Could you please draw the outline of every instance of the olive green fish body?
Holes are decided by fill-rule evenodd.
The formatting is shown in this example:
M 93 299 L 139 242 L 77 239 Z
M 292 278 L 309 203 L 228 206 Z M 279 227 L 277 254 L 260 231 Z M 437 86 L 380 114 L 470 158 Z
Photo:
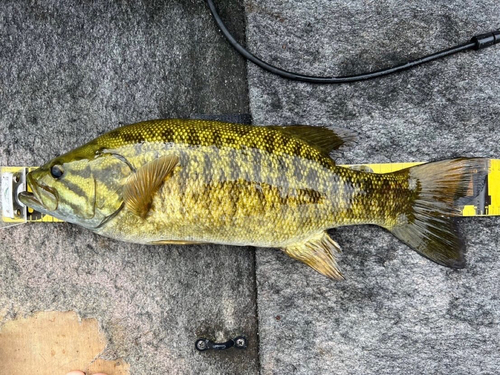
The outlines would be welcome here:
M 380 199 L 387 191 L 396 191 L 383 176 L 365 173 L 335 166 L 331 159 L 303 141 L 269 128 L 198 121 L 164 121 L 137 125 L 106 135 L 100 142 L 113 145 L 113 139 L 118 139 L 114 152 L 124 157 L 136 169 L 162 155 L 177 154 L 180 160 L 178 168 L 156 194 L 147 217 L 142 219 L 125 209 L 97 232 L 134 242 L 148 243 L 160 241 L 186 241 L 274 247 L 282 247 L 308 237 L 320 230 L 342 225 L 384 222 L 395 200 Z
M 128 210 L 123 210 L 110 222 L 98 229 L 99 233 L 120 239 L 125 235 L 128 241 L 145 243 L 161 241 L 185 241 L 280 247 L 299 239 L 306 238 L 320 229 L 333 226 L 334 219 L 333 210 L 337 198 L 333 196 L 335 180 L 333 176 L 335 167 L 331 159 L 301 140 L 272 129 L 234 124 L 227 124 L 199 121 L 163 121 L 136 125 L 137 129 L 128 127 L 104 136 L 99 142 L 110 143 L 109 139 L 121 139 L 112 150 L 126 159 L 136 169 L 160 156 L 174 154 L 179 157 L 179 166 L 155 195 L 149 212 L 145 218 L 139 218 Z
M 421 253 L 442 264 L 457 266 L 462 260 L 458 242 L 448 221 L 439 218 L 444 214 L 453 214 L 452 200 L 466 188 L 470 168 L 484 168 L 480 159 L 461 159 L 380 175 L 336 166 L 328 153 L 344 143 L 342 137 L 327 129 L 301 126 L 295 127 L 264 127 L 196 120 L 158 120 L 125 126 L 103 135 L 85 145 L 51 161 L 27 177 L 35 195 L 20 197 L 30 206 L 41 211 L 84 226 L 108 237 L 136 243 L 211 243 L 282 248 L 289 255 L 304 262 L 329 277 L 341 277 L 333 255 L 340 247 L 324 232 L 331 227 L 359 224 L 375 224 L 386 228 Z M 426 230 L 422 222 L 431 223 Z

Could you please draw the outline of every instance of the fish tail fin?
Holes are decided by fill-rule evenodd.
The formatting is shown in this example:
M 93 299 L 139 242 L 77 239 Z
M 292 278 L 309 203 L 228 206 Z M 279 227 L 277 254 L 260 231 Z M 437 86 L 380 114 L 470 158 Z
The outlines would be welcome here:
M 408 187 L 410 194 L 410 209 L 405 214 L 400 216 L 394 225 L 388 228 L 395 236 L 422 255 L 439 264 L 454 268 L 461 268 L 465 267 L 464 252 L 464 245 L 459 237 L 453 217 L 462 214 L 454 202 L 467 195 L 467 190 L 472 186 L 473 178 L 477 173 L 487 175 L 488 169 L 488 159 L 470 159 L 463 158 L 434 162 L 413 167 L 394 173 L 406 173 L 408 177 Z

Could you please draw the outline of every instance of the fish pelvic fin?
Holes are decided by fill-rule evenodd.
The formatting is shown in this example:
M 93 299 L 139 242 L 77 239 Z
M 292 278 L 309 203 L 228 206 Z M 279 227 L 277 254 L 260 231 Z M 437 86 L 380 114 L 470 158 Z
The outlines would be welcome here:
M 166 155 L 145 164 L 136 170 L 129 178 L 123 189 L 123 197 L 126 208 L 141 218 L 145 218 L 151 207 L 153 197 L 165 180 L 173 171 L 179 161 L 178 157 L 174 155 Z
M 464 243 L 459 237 L 454 218 L 460 215 L 460 211 L 455 203 L 457 199 L 462 198 L 467 195 L 467 191 L 472 184 L 472 178 L 478 174 L 486 176 L 488 169 L 488 159 L 464 159 L 458 159 L 441 161 L 417 166 L 396 173 L 408 173 L 408 184 L 411 196 L 411 210 L 398 218 L 394 226 L 387 228 L 398 238 L 422 255 L 439 264 L 453 268 L 461 268 L 465 267 L 464 250 Z
M 306 142 L 311 146 L 315 148 L 319 151 L 327 155 L 344 145 L 349 144 L 355 141 L 356 137 L 353 133 L 348 130 L 339 128 L 335 129 L 319 126 L 297 125 L 291 125 L 289 126 L 269 126 L 268 128 L 276 130 L 286 134 L 300 139 Z
M 306 264 L 318 272 L 332 279 L 340 280 L 344 279 L 339 269 L 336 261 L 335 254 L 341 252 L 340 247 L 337 242 L 330 238 L 330 237 L 326 232 L 322 232 L 310 238 L 301 242 L 296 243 L 286 247 L 282 250 L 289 256 Z

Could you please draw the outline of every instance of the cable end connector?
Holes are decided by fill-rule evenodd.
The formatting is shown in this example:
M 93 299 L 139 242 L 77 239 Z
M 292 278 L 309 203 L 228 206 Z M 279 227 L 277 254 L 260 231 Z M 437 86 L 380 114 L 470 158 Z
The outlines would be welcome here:
M 483 49 L 500 43 L 500 30 L 495 30 L 495 31 L 488 33 L 478 35 L 473 37 L 471 40 L 472 43 L 475 43 L 474 49 L 477 50 Z

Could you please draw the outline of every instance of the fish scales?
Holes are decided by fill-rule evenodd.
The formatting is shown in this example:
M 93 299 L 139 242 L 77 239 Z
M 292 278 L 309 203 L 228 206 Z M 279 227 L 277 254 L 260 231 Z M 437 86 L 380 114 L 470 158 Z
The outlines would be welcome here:
M 470 168 L 482 169 L 481 159 L 461 159 L 380 175 L 336 166 L 328 153 L 345 142 L 339 135 L 327 129 L 301 126 L 295 127 L 272 127 L 231 124 L 212 121 L 175 119 L 151 121 L 125 126 L 103 135 L 85 145 L 55 159 L 27 177 L 34 193 L 24 197 L 26 204 L 65 220 L 80 224 L 108 237 L 136 243 L 211 243 L 282 248 L 291 256 L 304 262 L 329 277 L 340 277 L 333 253 L 340 247 L 325 234 L 327 229 L 339 226 L 361 224 L 374 224 L 384 227 L 426 256 L 442 264 L 454 266 L 462 260 L 452 226 L 441 216 L 446 213 L 453 215 L 451 198 L 439 195 L 448 194 L 453 198 L 465 189 Z M 443 176 L 435 182 L 427 177 L 430 172 Z M 328 147 L 325 140 L 335 145 Z
M 308 236 L 321 228 L 365 222 L 383 222 L 395 201 L 377 199 L 373 192 L 384 190 L 371 188 L 383 177 L 376 175 L 368 175 L 335 166 L 331 159 L 302 141 L 266 128 L 234 124 L 228 127 L 224 124 L 214 128 L 214 122 L 198 121 L 194 127 L 192 121 L 160 121 L 118 129 L 97 139 L 97 144 L 123 156 L 136 168 L 165 153 L 176 151 L 181 152 L 179 174 L 162 187 L 154 199 L 150 217 L 138 227 L 136 217 L 124 213 L 117 216 L 116 220 L 100 231 L 121 238 L 125 232 L 136 240 L 141 237 L 144 242 L 160 240 L 183 240 L 205 242 L 242 244 L 256 243 L 261 246 L 282 246 Z M 169 227 L 169 237 L 164 235 L 164 227 Z M 140 228 L 140 232 L 134 233 L 134 228 Z

